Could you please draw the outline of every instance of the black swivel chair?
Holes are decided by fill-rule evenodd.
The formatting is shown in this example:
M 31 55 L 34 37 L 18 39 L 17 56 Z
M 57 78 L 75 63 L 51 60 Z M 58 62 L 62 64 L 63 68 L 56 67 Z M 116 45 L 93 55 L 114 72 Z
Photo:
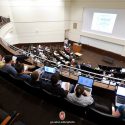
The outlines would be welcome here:
M 112 115 L 101 112 L 96 109 L 92 107 L 90 109 L 89 107 L 86 113 L 86 117 L 88 121 L 89 120 L 99 125 L 125 125 L 125 121 L 122 120 L 118 118 L 113 117 Z
M 62 103 L 63 108 L 66 108 L 64 109 L 74 114 L 84 118 L 86 117 L 86 112 L 89 107 L 92 107 L 90 106 L 84 107 L 81 105 L 71 101 L 69 99 L 65 98 L 63 104 Z
M 50 92 L 45 89 L 42 89 L 42 96 L 45 100 L 54 104 L 55 105 L 61 107 L 59 106 L 63 106 L 62 105 L 63 98 L 59 95 L 54 94 Z
M 11 75 L 1 70 L 0 71 L 0 76 L 9 81 L 13 80 L 11 79 Z
M 38 86 L 33 86 L 29 83 L 21 79 L 15 77 L 11 75 L 9 75 L 12 83 L 17 86 L 30 93 L 35 95 L 40 96 L 41 90 L 40 86 L 36 87 Z
M 52 93 L 45 89 L 42 89 L 42 92 L 45 98 L 53 101 L 54 100 L 60 99 L 61 97 L 62 96 L 58 95 Z
M 39 96 L 41 96 L 41 87 L 39 86 L 34 86 L 29 83 L 25 81 L 23 81 L 24 83 L 23 88 L 27 91 L 34 95 Z

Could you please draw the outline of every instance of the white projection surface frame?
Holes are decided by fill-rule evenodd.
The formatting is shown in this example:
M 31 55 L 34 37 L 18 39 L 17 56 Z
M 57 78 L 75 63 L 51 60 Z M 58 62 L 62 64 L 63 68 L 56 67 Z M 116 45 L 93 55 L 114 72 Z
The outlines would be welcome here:
M 93 33 L 98 35 L 102 35 L 116 38 L 120 39 L 125 40 L 125 27 L 124 29 L 125 21 L 125 9 L 108 9 L 92 8 L 84 8 L 83 11 L 83 17 L 82 26 L 81 28 L 82 32 Z M 114 24 L 112 23 L 113 26 L 112 33 L 110 31 L 110 34 L 108 30 L 108 32 L 104 32 L 104 30 L 102 31 L 92 30 L 93 17 L 94 13 L 107 14 L 116 14 L 116 19 L 113 20 L 115 20 Z M 107 17 L 109 18 L 108 15 Z M 107 21 L 106 22 L 107 24 Z
M 92 30 L 108 33 L 112 33 L 115 22 L 117 15 L 118 14 L 104 13 L 98 13 L 94 12 L 92 21 L 91 30 Z

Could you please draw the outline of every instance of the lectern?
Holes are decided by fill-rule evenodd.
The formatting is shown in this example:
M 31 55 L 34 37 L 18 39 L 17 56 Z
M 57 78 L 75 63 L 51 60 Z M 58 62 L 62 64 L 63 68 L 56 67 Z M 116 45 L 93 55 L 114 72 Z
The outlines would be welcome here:
M 80 53 L 81 51 L 82 45 L 77 43 L 73 43 L 73 52 L 76 53 L 76 52 Z

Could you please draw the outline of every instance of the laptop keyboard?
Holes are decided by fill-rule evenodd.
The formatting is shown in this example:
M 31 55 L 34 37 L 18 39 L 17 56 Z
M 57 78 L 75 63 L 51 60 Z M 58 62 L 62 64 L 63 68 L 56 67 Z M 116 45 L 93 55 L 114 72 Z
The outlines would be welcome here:
M 117 103 L 125 104 L 125 97 L 117 95 Z

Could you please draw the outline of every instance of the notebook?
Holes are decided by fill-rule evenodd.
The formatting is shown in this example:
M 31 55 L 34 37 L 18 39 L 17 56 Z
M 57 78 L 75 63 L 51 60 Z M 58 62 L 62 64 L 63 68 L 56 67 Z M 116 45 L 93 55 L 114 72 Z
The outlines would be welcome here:
M 70 83 L 68 82 L 62 82 L 61 84 L 61 88 L 65 89 L 63 90 L 68 90 L 69 92 L 70 87 Z
M 118 86 L 117 88 L 115 101 L 115 105 L 118 107 L 121 105 L 125 104 L 125 87 Z
M 44 68 L 45 72 L 46 72 L 54 74 L 56 71 L 56 69 L 52 67 L 45 66 Z
M 89 92 L 91 95 L 92 90 L 93 82 L 94 84 L 94 79 L 82 76 L 79 76 L 78 80 L 78 84 L 80 84 L 84 86 L 85 90 Z

